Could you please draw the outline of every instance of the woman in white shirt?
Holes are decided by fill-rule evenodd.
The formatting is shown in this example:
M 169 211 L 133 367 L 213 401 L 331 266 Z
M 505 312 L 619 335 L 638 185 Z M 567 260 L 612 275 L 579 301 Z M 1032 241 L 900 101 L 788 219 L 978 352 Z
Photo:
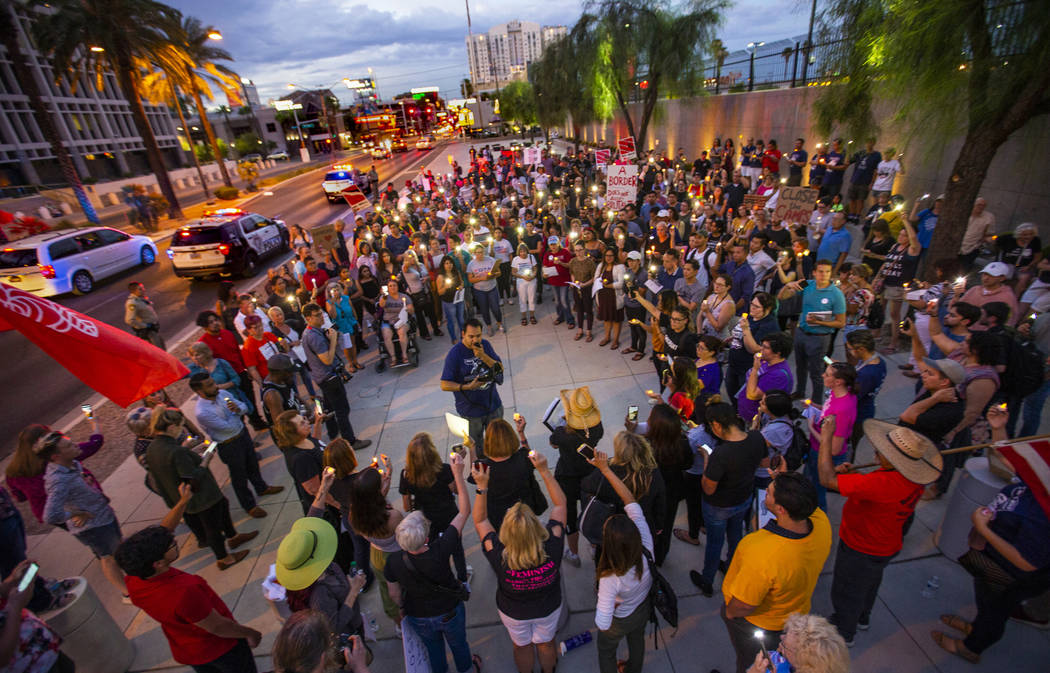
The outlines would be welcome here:
M 614 514 L 604 523 L 602 553 L 597 565 L 598 591 L 595 620 L 598 629 L 597 642 L 599 673 L 618 673 L 617 648 L 621 639 L 627 638 L 628 656 L 622 673 L 641 673 L 644 659 L 644 633 L 650 614 L 649 593 L 652 581 L 649 568 L 653 547 L 653 539 L 641 508 L 628 488 L 610 468 L 607 454 L 596 450 L 594 460 L 588 461 L 597 468 L 623 501 L 626 514 Z
M 519 302 L 519 308 L 522 316 L 521 321 L 522 326 L 538 323 L 535 316 L 535 303 L 537 268 L 535 258 L 531 255 L 525 243 L 519 243 L 517 250 L 517 256 L 510 261 L 510 275 L 517 279 L 516 286 Z

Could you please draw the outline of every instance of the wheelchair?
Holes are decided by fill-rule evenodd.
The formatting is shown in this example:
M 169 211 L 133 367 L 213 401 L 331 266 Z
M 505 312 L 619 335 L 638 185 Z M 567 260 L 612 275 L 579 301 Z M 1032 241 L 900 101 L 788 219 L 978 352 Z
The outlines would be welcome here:
M 402 366 L 419 367 L 418 325 L 415 315 L 408 316 L 407 344 L 402 344 L 397 331 L 393 330 L 392 340 L 395 351 L 393 355 L 388 352 L 382 333 L 382 314 L 379 310 L 373 318 L 379 354 L 379 360 L 375 366 L 375 372 L 381 373 L 390 368 L 394 368 L 390 363 L 399 359 L 405 360 L 407 364 Z M 392 357 L 400 354 L 401 358 Z

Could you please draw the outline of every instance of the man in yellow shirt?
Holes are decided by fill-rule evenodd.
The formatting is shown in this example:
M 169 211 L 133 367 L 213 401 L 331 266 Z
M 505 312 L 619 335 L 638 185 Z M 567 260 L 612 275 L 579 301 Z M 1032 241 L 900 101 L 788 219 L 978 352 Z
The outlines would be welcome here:
M 765 505 L 776 518 L 760 530 L 745 536 L 738 545 L 722 585 L 725 603 L 721 612 L 737 657 L 736 673 L 744 673 L 753 662 L 762 644 L 755 633 L 760 630 L 766 647 L 774 647 L 790 613 L 808 613 L 817 579 L 829 554 L 832 538 L 830 523 L 825 513 L 817 507 L 816 489 L 803 474 L 783 472 L 776 475 L 766 492 Z

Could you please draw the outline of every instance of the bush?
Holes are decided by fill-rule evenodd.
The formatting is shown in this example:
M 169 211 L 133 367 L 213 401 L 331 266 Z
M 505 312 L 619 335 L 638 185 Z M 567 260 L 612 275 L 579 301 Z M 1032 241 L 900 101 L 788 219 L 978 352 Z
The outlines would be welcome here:
M 216 189 L 213 193 L 218 199 L 225 200 L 231 200 L 237 198 L 239 194 L 238 188 L 230 186 L 230 187 L 224 186 Z
M 149 194 L 148 199 L 149 199 L 149 203 L 154 212 L 159 216 L 167 213 L 170 204 L 164 196 L 160 194 Z

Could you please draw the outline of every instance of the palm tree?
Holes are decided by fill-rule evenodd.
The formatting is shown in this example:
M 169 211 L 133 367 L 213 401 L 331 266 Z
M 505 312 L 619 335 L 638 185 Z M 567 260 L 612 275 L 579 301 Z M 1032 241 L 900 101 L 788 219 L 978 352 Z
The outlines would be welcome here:
M 68 150 L 62 143 L 50 111 L 44 104 L 39 87 L 28 66 L 19 41 L 18 17 L 14 5 L 6 3 L 0 10 L 0 42 L 4 47 L 11 62 L 13 73 L 20 89 L 28 98 L 37 123 L 46 141 L 50 144 L 64 178 L 69 183 L 78 202 L 90 223 L 100 225 L 98 215 L 88 197 Z
M 785 63 L 785 74 L 784 76 L 786 81 L 788 75 L 788 69 L 792 55 L 794 54 L 794 47 L 788 46 L 782 50 L 781 55 L 784 59 Z
M 172 20 L 175 10 L 154 0 L 50 0 L 49 11 L 40 14 L 34 26 L 36 43 L 46 49 L 53 60 L 56 76 L 67 75 L 71 86 L 75 86 L 80 72 L 93 76 L 100 90 L 111 72 L 129 105 L 133 121 L 145 148 L 147 162 L 157 181 L 161 192 L 169 204 L 168 214 L 170 218 L 180 218 L 182 213 L 153 130 L 148 121 L 140 94 L 139 74 L 135 66 L 135 58 L 148 59 L 169 44 L 161 28 Z
M 172 42 L 185 51 L 191 62 L 185 65 L 185 88 L 193 97 L 203 128 L 219 167 L 225 186 L 232 186 L 232 182 L 220 153 L 214 130 L 207 118 L 206 111 L 202 101 L 202 92 L 209 100 L 213 98 L 209 83 L 214 83 L 227 92 L 236 91 L 241 83 L 236 73 L 215 61 L 233 61 L 232 56 L 224 50 L 211 45 L 209 36 L 218 33 L 212 26 L 205 26 L 196 17 L 186 17 L 166 29 Z
M 716 61 L 716 86 L 715 93 L 718 94 L 720 90 L 721 69 L 729 53 L 725 48 L 722 40 L 715 38 L 711 43 L 711 53 Z
M 468 78 L 464 78 L 460 83 L 460 87 L 461 93 L 464 98 L 468 98 L 472 97 L 474 93 L 474 89 L 472 81 Z

